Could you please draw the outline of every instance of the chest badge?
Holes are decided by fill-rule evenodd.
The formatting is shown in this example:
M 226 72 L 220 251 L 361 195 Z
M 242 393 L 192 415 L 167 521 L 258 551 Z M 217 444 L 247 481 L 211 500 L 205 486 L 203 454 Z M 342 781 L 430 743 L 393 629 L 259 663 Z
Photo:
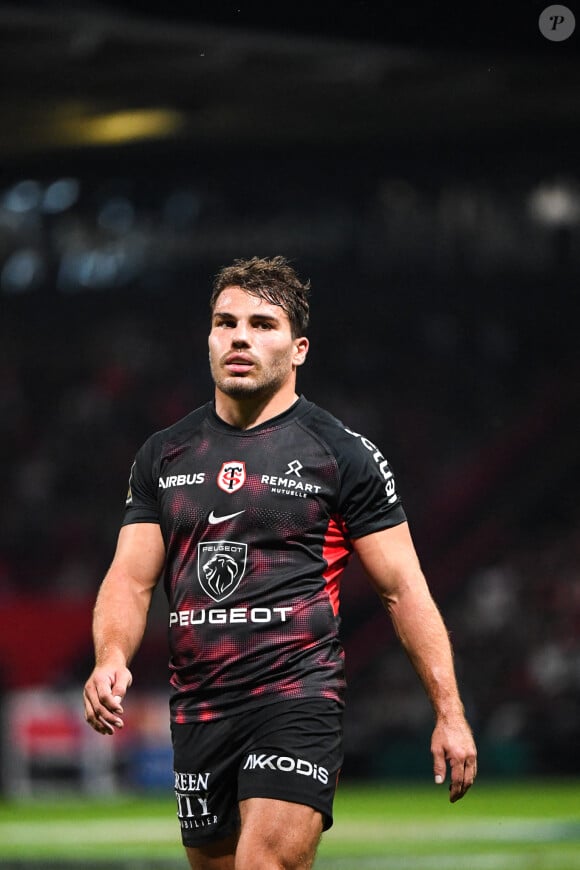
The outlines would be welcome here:
M 217 476 L 217 484 L 220 489 L 229 494 L 237 491 L 243 486 L 246 480 L 246 469 L 245 462 L 241 461 L 232 460 L 223 463 L 221 468 Z
M 198 579 L 203 590 L 216 602 L 220 602 L 231 595 L 238 587 L 246 570 L 247 552 L 247 544 L 238 542 L 222 540 L 198 543 Z

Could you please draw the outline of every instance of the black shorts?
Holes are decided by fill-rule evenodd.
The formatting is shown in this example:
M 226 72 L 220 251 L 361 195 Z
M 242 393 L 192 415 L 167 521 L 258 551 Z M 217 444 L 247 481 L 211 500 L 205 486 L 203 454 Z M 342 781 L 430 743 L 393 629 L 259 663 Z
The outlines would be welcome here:
M 337 780 L 343 757 L 342 740 L 342 709 L 335 701 L 316 699 L 276 702 L 236 716 L 211 721 L 187 724 L 171 724 L 174 755 L 175 791 L 183 844 L 187 846 L 200 846 L 228 836 L 240 828 L 238 801 L 257 797 L 283 800 L 310 806 L 322 813 L 325 831 L 332 825 L 332 809 Z

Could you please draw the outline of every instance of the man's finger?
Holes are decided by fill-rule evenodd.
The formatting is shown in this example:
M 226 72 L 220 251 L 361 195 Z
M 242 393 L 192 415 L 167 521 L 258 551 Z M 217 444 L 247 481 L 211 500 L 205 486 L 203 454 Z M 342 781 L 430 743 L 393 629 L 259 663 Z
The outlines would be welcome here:
M 85 687 L 85 717 L 88 723 L 98 732 L 104 734 L 113 734 L 115 730 L 123 727 L 123 722 L 119 715 L 119 704 L 112 696 L 109 685 L 103 682 L 89 681 Z
M 437 785 L 442 784 L 445 780 L 447 769 L 444 749 L 433 744 L 432 744 L 431 749 L 433 760 L 433 766 L 434 780 Z
M 464 765 L 461 763 L 451 762 L 450 802 L 453 803 L 462 797 L 464 793 Z
M 466 793 L 474 782 L 476 773 L 476 764 L 475 757 L 470 757 L 463 762 L 451 762 L 451 771 L 450 802 L 453 803 L 462 798 Z

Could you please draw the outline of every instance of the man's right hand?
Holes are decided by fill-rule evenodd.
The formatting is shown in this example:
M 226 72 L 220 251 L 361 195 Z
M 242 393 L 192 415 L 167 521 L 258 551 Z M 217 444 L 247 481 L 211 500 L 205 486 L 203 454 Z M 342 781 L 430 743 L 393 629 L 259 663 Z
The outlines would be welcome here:
M 122 702 L 132 681 L 132 675 L 127 667 L 116 667 L 96 666 L 85 685 L 84 691 L 85 718 L 94 730 L 104 735 L 113 735 L 116 729 L 121 729 L 124 725 L 122 717 L 123 711 Z

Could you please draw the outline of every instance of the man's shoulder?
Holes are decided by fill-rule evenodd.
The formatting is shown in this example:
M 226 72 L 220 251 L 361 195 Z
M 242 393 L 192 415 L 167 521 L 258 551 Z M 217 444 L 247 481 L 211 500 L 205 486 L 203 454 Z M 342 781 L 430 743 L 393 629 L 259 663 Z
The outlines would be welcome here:
M 300 419 L 300 424 L 327 444 L 327 445 L 334 453 L 348 444 L 349 440 L 352 440 L 349 428 L 338 418 L 329 411 L 314 403 L 309 402 L 306 412 Z
M 344 423 L 326 409 L 311 401 L 304 400 L 304 412 L 300 418 L 304 425 L 318 425 L 327 426 L 331 428 L 344 429 Z
M 211 401 L 191 411 L 183 417 L 163 429 L 155 431 L 147 440 L 146 445 L 159 448 L 163 445 L 180 443 L 182 441 L 188 439 L 195 430 L 202 426 L 207 417 L 211 407 Z
M 308 413 L 302 418 L 301 423 L 326 444 L 337 459 L 342 460 L 359 462 L 367 459 L 369 452 L 375 460 L 378 456 L 382 457 L 378 447 L 373 441 L 328 411 L 313 403 L 309 403 L 311 407 Z

